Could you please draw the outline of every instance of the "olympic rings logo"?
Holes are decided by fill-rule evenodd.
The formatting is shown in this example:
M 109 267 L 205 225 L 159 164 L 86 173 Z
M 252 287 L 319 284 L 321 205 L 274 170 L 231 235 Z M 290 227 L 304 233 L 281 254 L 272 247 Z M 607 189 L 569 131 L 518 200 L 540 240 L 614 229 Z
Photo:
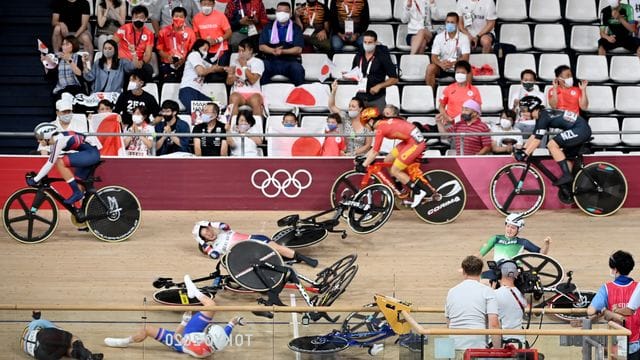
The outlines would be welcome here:
M 274 198 L 282 193 L 288 198 L 294 198 L 299 196 L 303 190 L 309 188 L 312 183 L 312 176 L 309 171 L 302 169 L 297 170 L 292 174 L 288 171 L 284 169 L 279 169 L 270 174 L 266 169 L 258 169 L 253 172 L 251 178 L 251 182 L 254 187 L 262 192 L 263 195 L 268 198 Z M 306 181 L 303 182 L 306 176 Z M 256 181 L 261 179 L 261 181 Z

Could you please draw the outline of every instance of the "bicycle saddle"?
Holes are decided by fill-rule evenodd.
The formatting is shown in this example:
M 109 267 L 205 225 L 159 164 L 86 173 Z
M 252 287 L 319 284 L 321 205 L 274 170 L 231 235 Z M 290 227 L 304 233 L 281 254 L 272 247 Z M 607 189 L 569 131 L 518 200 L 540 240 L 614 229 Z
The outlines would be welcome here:
M 572 283 L 563 283 L 557 285 L 556 288 L 557 291 L 567 294 L 568 293 L 572 293 L 576 291 L 577 287 Z
M 300 218 L 298 214 L 293 214 L 295 215 L 289 215 L 282 218 L 277 221 L 277 226 L 282 227 L 288 226 L 292 226 L 298 222 L 299 218 Z

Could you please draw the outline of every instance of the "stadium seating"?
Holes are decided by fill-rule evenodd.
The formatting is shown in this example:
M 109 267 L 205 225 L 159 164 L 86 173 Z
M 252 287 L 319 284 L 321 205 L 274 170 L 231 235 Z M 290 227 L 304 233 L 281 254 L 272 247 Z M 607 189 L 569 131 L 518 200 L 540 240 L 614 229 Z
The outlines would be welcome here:
M 570 57 L 566 54 L 559 54 L 543 53 L 540 57 L 538 66 L 538 70 L 537 74 L 540 79 L 548 81 L 552 81 L 556 77 L 554 72 L 555 68 L 561 65 L 566 65 L 570 66 Z
M 560 24 L 539 24 L 535 26 L 533 46 L 538 49 L 544 51 L 560 51 L 566 48 L 564 27 Z
M 289 83 L 271 83 L 262 86 L 262 92 L 265 99 L 265 104 L 268 108 L 270 112 L 282 112 L 291 111 L 294 107 L 285 103 L 287 97 L 290 92 L 294 87 L 294 85 Z
M 518 22 L 527 19 L 527 13 L 526 4 L 525 0 L 496 0 L 496 10 L 499 20 L 502 21 Z
M 570 47 L 574 50 L 580 52 L 596 52 L 598 48 L 597 42 L 600 37 L 599 28 L 598 26 L 586 25 L 574 25 L 571 30 Z
M 604 82 L 609 80 L 609 72 L 606 57 L 597 55 L 580 55 L 577 60 L 576 73 L 576 77 L 581 80 L 587 80 L 591 82 Z
M 520 77 L 522 70 L 526 69 L 530 69 L 535 70 L 536 66 L 535 58 L 533 54 L 521 53 L 517 53 L 513 54 L 508 54 L 505 59 L 504 76 L 507 80 L 512 81 L 520 81 Z
M 636 56 L 614 56 L 611 58 L 610 71 L 610 78 L 614 81 L 620 83 L 636 83 L 640 82 L 640 59 Z
M 620 131 L 619 127 L 618 122 L 616 118 L 601 117 L 591 117 L 588 121 L 591 128 L 592 132 L 603 131 Z M 619 134 L 593 134 L 592 144 L 600 146 L 614 146 L 620 144 L 621 139 Z
M 524 24 L 504 24 L 500 26 L 500 32 L 499 41 L 502 43 L 506 43 L 514 45 L 518 51 L 525 51 L 530 50 L 532 46 L 531 39 L 530 29 L 528 25 Z
M 480 93 L 482 100 L 482 111 L 488 113 L 495 113 L 499 112 L 503 110 L 502 92 L 500 86 L 496 85 L 479 85 L 475 87 L 477 87 Z
M 402 55 L 400 61 L 400 79 L 404 81 L 419 81 L 423 82 L 425 78 L 426 69 L 430 61 L 430 55 Z
M 553 22 L 557 21 L 561 19 L 560 0 L 530 0 L 529 16 L 532 20 L 542 22 Z
M 179 101 L 178 96 L 180 84 L 174 83 L 164 83 L 162 87 L 161 95 L 161 99 L 160 104 L 166 100 L 174 100 L 178 102 L 180 111 L 183 112 L 186 110 L 185 106 Z
M 368 0 L 370 17 L 371 21 L 384 21 L 392 19 L 392 12 L 391 1 L 387 0 Z
M 587 111 L 593 113 L 597 113 L 606 114 L 610 113 L 614 111 L 614 100 L 613 91 L 610 86 L 597 86 L 591 85 L 587 87 L 587 94 L 589 101 L 589 105 Z
M 428 113 L 435 110 L 433 90 L 430 86 L 424 85 L 406 85 L 403 87 L 402 96 L 401 109 L 406 112 L 417 113 Z
M 155 97 L 156 102 L 160 103 L 160 100 L 158 86 L 156 83 L 151 82 L 151 83 L 144 84 L 146 85 L 141 89 L 149 94 Z
M 589 23 L 597 20 L 598 16 L 596 12 L 596 0 L 566 0 L 565 15 L 566 19 L 572 22 L 584 22 Z
M 615 107 L 617 111 L 624 113 L 640 113 L 640 87 L 636 86 L 618 86 L 616 94 L 616 102 Z
M 473 77 L 474 81 L 481 81 L 479 82 L 488 81 L 495 81 L 499 79 L 500 75 L 498 63 L 498 60 L 495 54 L 474 54 L 476 53 L 470 54 L 469 62 L 473 66 L 479 68 L 483 67 L 485 65 L 489 65 L 495 72 L 491 75 L 482 75 Z
M 326 54 L 318 53 L 311 53 L 307 54 L 302 54 L 302 64 L 305 71 L 305 80 L 310 81 L 318 81 L 321 74 L 321 69 L 323 65 L 328 61 L 328 57 Z
M 622 126 L 622 131 L 640 131 L 640 117 L 628 117 L 623 119 Z M 627 145 L 634 146 L 640 146 L 640 134 L 622 134 L 622 142 Z

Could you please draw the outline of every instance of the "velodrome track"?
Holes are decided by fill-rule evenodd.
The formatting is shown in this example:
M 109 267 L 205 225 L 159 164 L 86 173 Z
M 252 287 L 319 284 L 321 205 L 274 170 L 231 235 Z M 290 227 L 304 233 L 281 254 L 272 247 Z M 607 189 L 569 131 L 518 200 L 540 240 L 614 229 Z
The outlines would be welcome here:
M 196 276 L 207 275 L 213 268 L 213 262 L 200 254 L 190 233 L 194 221 L 202 219 L 224 221 L 240 232 L 272 234 L 277 230 L 276 220 L 290 212 L 143 211 L 142 225 L 133 238 L 121 243 L 111 244 L 100 242 L 87 233 L 77 232 L 63 210 L 57 232 L 43 244 L 27 245 L 16 242 L 4 232 L 0 232 L 0 268 L 5 284 L 0 304 L 17 304 L 142 305 L 145 297 L 151 305 L 152 280 L 159 275 L 179 278 L 186 273 Z M 447 290 L 460 281 L 459 265 L 464 255 L 475 254 L 489 236 L 503 231 L 503 218 L 493 211 L 466 210 L 455 223 L 442 226 L 423 224 L 411 211 L 397 211 L 379 232 L 363 236 L 352 233 L 343 241 L 334 233 L 317 245 L 301 251 L 320 259 L 322 267 L 349 253 L 357 252 L 360 271 L 347 291 L 335 304 L 356 306 L 371 302 L 374 292 L 392 295 L 420 306 L 443 306 Z M 528 220 L 522 236 L 540 244 L 547 234 L 553 238 L 550 255 L 558 260 L 566 270 L 574 270 L 574 281 L 582 288 L 596 290 L 600 284 L 609 280 L 608 257 L 614 250 L 625 249 L 640 258 L 638 239 L 640 209 L 623 209 L 612 217 L 592 218 L 573 208 L 572 210 L 540 211 Z M 45 311 L 42 315 L 81 337 L 91 350 L 105 353 L 105 359 L 186 359 L 185 355 L 173 353 L 152 340 L 124 349 L 107 348 L 101 341 L 106 336 L 127 336 L 138 328 L 146 315 L 148 323 L 173 328 L 180 318 L 179 313 L 107 312 L 65 312 Z M 292 335 L 291 314 L 277 315 L 274 323 L 247 313 L 248 325 L 235 331 L 239 343 L 214 358 L 219 359 L 248 359 L 253 358 L 294 359 L 295 355 L 285 347 Z M 19 349 L 18 338 L 30 315 L 30 311 L 0 311 L 0 359 L 28 359 Z M 220 305 L 240 304 L 254 305 L 256 296 L 224 293 L 216 297 Z M 317 324 L 298 328 L 301 335 L 326 333 L 333 326 Z M 423 315 L 415 317 L 436 327 L 443 327 L 444 318 L 441 314 Z M 385 352 L 376 358 L 394 359 L 398 357 L 397 347 L 387 340 Z M 365 350 L 349 349 L 340 356 L 345 359 L 368 358 Z M 557 350 L 557 338 L 539 342 L 539 346 L 551 346 Z M 311 275 L 317 271 L 303 265 L 295 265 L 300 272 Z M 217 313 L 216 320 L 226 322 L 234 313 Z M 281 298 L 287 303 L 291 292 L 286 290 Z

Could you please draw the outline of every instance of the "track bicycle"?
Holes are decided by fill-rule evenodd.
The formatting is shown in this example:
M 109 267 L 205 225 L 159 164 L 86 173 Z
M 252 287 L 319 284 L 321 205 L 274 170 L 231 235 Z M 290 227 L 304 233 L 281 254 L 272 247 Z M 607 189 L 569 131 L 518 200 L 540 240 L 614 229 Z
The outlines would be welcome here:
M 628 192 L 628 186 L 626 178 L 620 169 L 614 165 L 606 162 L 600 161 L 585 164 L 583 154 L 588 152 L 587 145 L 582 145 L 575 157 L 572 172 L 575 180 L 570 184 L 558 186 L 558 196 L 561 202 L 568 204 L 575 204 L 585 213 L 592 216 L 607 216 L 615 213 L 624 205 Z M 527 157 L 526 161 L 508 164 L 499 169 L 493 177 L 490 184 L 490 198 L 497 211 L 506 216 L 511 213 L 521 213 L 525 216 L 533 215 L 542 205 L 546 194 L 546 189 L 543 174 L 553 183 L 559 178 L 552 173 L 543 161 L 551 159 L 550 156 L 532 156 Z
M 215 271 L 207 276 L 193 279 L 194 283 L 212 280 L 211 285 L 199 288 L 203 293 L 213 297 L 218 292 L 224 290 L 246 293 L 259 293 L 267 295 L 267 299 L 258 299 L 259 303 L 269 306 L 273 305 L 284 306 L 278 295 L 284 288 L 295 289 L 299 292 L 308 306 L 330 306 L 346 289 L 357 273 L 359 267 L 355 263 L 357 255 L 348 255 L 338 260 L 328 267 L 316 274 L 315 278 L 308 277 L 294 270 L 291 262 L 285 263 L 277 252 L 264 243 L 248 240 L 237 244 L 219 261 Z M 184 283 L 176 283 L 170 278 L 161 278 L 155 280 L 153 284 L 154 288 L 163 289 L 154 293 L 153 297 L 156 302 L 171 305 L 190 305 L 199 304 L 198 299 L 189 299 L 186 295 L 186 289 Z M 308 316 L 315 321 L 322 317 L 333 322 L 338 319 L 332 319 L 325 313 L 313 313 Z M 222 274 L 220 265 L 224 267 L 229 274 Z M 303 286 L 304 282 L 309 286 Z M 313 296 L 308 295 L 313 292 Z
M 13 193 L 6 201 L 3 208 L 3 222 L 6 230 L 12 238 L 23 243 L 41 243 L 53 234 L 58 224 L 58 209 L 56 202 L 70 212 L 72 223 L 81 230 L 87 230 L 100 240 L 108 242 L 117 242 L 126 240 L 139 228 L 141 216 L 141 207 L 138 199 L 131 191 L 124 187 L 111 185 L 96 189 L 95 183 L 102 180 L 94 175 L 95 171 L 102 161 L 92 167 L 86 180 L 77 180 L 78 184 L 84 188 L 84 197 L 79 207 L 64 203 L 65 198 L 56 190 L 54 184 L 66 181 L 61 178 L 50 178 L 46 176 L 40 181 L 37 187 L 30 187 L 21 189 Z M 27 173 L 26 177 L 34 176 L 34 173 Z
M 466 202 L 467 196 L 465 187 L 461 180 L 454 174 L 448 171 L 435 169 L 424 172 L 421 169 L 421 164 L 426 163 L 427 159 L 420 159 L 409 165 L 406 170 L 412 182 L 419 180 L 430 192 L 414 210 L 417 216 L 427 223 L 434 224 L 445 224 L 453 221 L 463 212 Z M 391 178 L 386 169 L 392 166 L 392 163 L 374 162 L 368 166 L 366 174 L 352 169 L 344 173 L 334 182 L 331 190 L 330 199 L 333 207 L 343 199 L 349 199 L 370 184 L 381 183 L 388 187 L 398 199 L 398 203 L 408 207 L 411 203 L 411 191 L 408 186 L 397 183 Z M 364 157 L 358 156 L 355 160 L 357 164 L 362 164 Z

